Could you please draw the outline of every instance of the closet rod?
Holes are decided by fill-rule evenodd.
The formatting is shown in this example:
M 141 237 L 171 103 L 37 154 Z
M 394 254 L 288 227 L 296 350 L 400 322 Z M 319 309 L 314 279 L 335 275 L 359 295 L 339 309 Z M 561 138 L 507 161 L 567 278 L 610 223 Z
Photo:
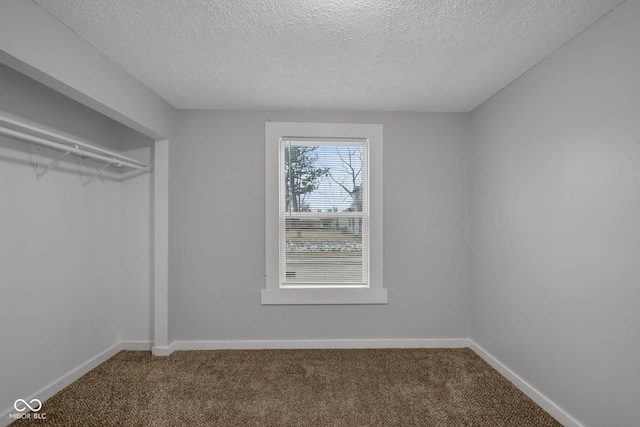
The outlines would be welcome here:
M 72 153 L 84 158 L 88 158 L 112 165 L 118 167 L 123 166 L 148 172 L 152 171 L 151 167 L 140 161 L 106 150 L 73 139 L 32 125 L 0 114 L 0 134 L 30 143 L 50 148 L 59 151 Z M 64 142 L 57 142 L 43 137 L 56 139 Z M 35 133 L 33 134 L 20 131 L 25 130 Z

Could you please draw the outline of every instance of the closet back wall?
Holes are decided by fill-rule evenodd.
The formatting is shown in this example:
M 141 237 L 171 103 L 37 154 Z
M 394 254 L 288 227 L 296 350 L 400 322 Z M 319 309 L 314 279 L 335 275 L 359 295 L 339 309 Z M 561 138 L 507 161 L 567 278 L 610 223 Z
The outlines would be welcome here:
M 469 321 L 468 184 L 469 127 L 468 114 L 252 112 L 230 111 L 179 111 L 175 141 L 171 144 L 170 309 L 170 341 L 373 339 L 467 338 Z M 389 291 L 389 304 L 368 306 L 260 306 L 260 289 L 264 287 L 265 260 L 264 169 L 264 124 L 269 121 L 379 123 L 384 125 L 384 282 Z
M 148 271 L 149 245 L 148 189 L 149 175 L 119 182 L 124 175 L 111 172 L 109 179 L 97 179 L 82 188 L 79 157 L 70 156 L 38 181 L 34 167 L 36 146 L 0 136 L 0 287 L 2 306 L 0 313 L 0 332 L 3 342 L 0 358 L 0 411 L 11 407 L 17 398 L 27 398 L 115 344 L 125 340 L 149 340 L 150 321 L 149 314 L 150 276 Z M 0 64 L 0 110 L 49 126 L 114 150 L 120 150 L 125 145 L 134 147 L 140 160 L 149 161 L 148 139 Z M 125 243 L 120 237 L 123 223 L 135 231 Z M 43 149 L 43 156 L 56 157 L 59 153 Z M 126 259 L 121 257 L 123 241 L 127 246 Z M 121 291 L 121 283 L 129 283 L 126 294 Z M 122 198 L 126 196 L 125 201 L 135 199 L 135 204 L 124 204 Z M 129 302 L 128 306 L 121 305 L 124 294 Z M 128 324 L 124 329 L 122 319 Z

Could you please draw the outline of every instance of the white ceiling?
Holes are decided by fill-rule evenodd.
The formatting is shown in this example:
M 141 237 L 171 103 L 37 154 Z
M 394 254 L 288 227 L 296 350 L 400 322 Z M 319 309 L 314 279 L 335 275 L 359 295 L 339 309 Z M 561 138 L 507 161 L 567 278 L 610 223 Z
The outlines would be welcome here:
M 371 111 L 470 111 L 618 5 L 621 0 L 244 0 L 34 0 L 40 5 L 124 69 L 177 108 L 215 109 L 348 110 Z

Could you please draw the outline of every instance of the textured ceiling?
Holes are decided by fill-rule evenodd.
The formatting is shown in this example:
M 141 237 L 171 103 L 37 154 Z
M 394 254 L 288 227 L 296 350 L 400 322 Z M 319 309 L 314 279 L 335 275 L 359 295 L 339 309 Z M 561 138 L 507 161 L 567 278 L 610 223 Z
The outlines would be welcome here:
M 177 108 L 396 111 L 469 111 L 526 71 L 619 4 L 620 0 L 237 0 L 34 0 L 124 69 Z

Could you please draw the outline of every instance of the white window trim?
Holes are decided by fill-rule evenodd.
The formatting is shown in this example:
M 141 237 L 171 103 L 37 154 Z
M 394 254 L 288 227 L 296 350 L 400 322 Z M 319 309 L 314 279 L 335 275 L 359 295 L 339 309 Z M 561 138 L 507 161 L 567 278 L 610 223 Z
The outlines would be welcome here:
M 383 141 L 383 128 L 381 124 L 347 124 L 321 123 L 265 122 L 265 211 L 266 285 L 261 294 L 262 305 L 305 304 L 386 304 L 388 300 L 387 290 L 383 286 Z M 369 286 L 365 288 L 340 287 L 336 288 L 284 288 L 280 286 L 279 265 L 280 256 L 279 225 L 279 155 L 281 138 L 363 138 L 369 140 L 369 177 L 370 235 Z

